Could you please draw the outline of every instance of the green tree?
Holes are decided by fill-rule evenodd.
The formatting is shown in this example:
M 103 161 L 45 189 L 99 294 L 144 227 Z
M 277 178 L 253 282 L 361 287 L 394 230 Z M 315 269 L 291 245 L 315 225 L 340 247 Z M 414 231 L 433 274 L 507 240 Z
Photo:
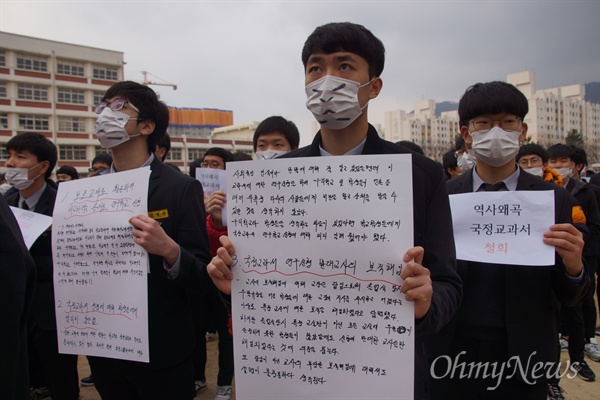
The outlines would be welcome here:
M 584 146 L 585 142 L 583 135 L 575 129 L 571 129 L 573 130 L 570 130 L 565 139 L 565 144 L 569 145 L 570 146 L 575 146 L 581 148 L 585 147 Z

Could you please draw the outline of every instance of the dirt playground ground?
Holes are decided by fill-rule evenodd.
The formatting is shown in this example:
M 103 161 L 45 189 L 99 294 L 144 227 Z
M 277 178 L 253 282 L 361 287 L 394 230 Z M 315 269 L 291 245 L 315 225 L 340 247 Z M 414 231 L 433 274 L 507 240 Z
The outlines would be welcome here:
M 600 399 L 600 363 L 589 360 L 586 355 L 586 360 L 597 376 L 596 382 L 587 382 L 577 377 L 570 379 L 565 377 L 561 381 L 561 386 L 565 391 L 564 395 L 567 400 L 596 400 Z M 216 388 L 216 378 L 218 369 L 217 362 L 218 351 L 217 348 L 217 340 L 213 340 L 207 343 L 208 363 L 207 361 L 206 373 L 208 385 L 208 390 L 195 396 L 195 400 L 213 400 Z M 101 399 L 94 387 L 81 387 L 81 400 L 99 400 Z M 85 357 L 79 356 L 79 374 L 80 378 L 89 375 L 89 367 Z M 562 352 L 561 358 L 564 363 L 568 357 L 566 352 Z M 235 384 L 233 393 L 232 399 L 235 400 Z

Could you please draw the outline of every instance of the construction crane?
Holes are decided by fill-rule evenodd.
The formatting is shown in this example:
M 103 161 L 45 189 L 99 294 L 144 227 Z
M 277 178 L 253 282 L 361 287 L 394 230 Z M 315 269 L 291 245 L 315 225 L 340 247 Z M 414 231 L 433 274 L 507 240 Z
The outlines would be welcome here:
M 177 90 L 177 85 L 175 84 L 166 83 L 162 83 L 150 81 L 148 79 L 148 75 L 153 75 L 146 71 L 141 71 L 141 74 L 142 72 L 144 78 L 142 84 L 148 86 L 148 85 L 165 86 L 169 86 L 173 88 L 173 90 Z M 154 76 L 157 78 L 159 77 Z

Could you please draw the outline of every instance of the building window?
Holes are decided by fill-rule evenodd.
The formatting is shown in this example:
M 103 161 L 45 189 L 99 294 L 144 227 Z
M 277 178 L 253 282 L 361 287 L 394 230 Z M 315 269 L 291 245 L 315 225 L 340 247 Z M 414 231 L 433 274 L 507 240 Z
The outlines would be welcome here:
M 83 77 L 84 75 L 84 67 L 82 63 L 80 63 L 69 61 L 57 61 L 57 74 L 74 76 Z
M 8 129 L 8 114 L 6 113 L 0 113 L 0 128 L 3 129 Z
M 98 79 L 106 80 L 117 81 L 118 77 L 118 69 L 115 67 L 94 65 L 93 70 L 93 78 Z
M 59 145 L 59 156 L 60 160 L 77 161 L 87 160 L 86 153 L 86 146 L 68 145 Z
M 95 149 L 95 156 L 106 153 L 106 154 L 110 154 L 110 150 L 108 149 L 103 148 L 99 146 L 96 146 Z
M 169 152 L 165 161 L 181 161 L 182 159 L 182 149 L 178 148 L 171 148 Z
M 7 83 L 4 81 L 0 81 L 0 98 L 7 98 Z
M 81 104 L 85 104 L 85 98 L 84 91 L 75 89 L 65 88 L 60 88 L 59 86 L 57 93 L 57 101 L 60 103 Z
M 17 57 L 17 68 L 27 70 L 46 72 L 47 70 L 47 58 L 31 55 L 18 54 Z
M 188 161 L 194 161 L 194 160 L 202 158 L 205 152 L 205 150 L 201 149 L 189 149 L 188 152 Z
M 0 66 L 6 66 L 6 55 L 5 50 L 0 50 Z
M 48 101 L 48 87 L 44 86 L 33 85 L 27 84 L 18 84 L 18 99 L 25 100 Z
M 48 116 L 38 115 L 19 115 L 19 130 L 32 130 L 49 131 L 49 120 Z
M 102 101 L 104 96 L 104 92 L 95 92 L 97 91 L 93 92 L 93 106 L 99 105 Z
M 84 118 L 70 117 L 59 117 L 59 125 L 58 130 L 64 132 L 86 132 L 85 122 Z

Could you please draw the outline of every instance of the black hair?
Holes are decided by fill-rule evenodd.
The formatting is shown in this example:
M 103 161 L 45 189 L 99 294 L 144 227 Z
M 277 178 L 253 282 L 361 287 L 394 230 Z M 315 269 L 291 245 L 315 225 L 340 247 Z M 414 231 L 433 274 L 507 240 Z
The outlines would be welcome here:
M 161 161 L 165 160 L 171 148 L 171 143 L 170 136 L 167 131 L 158 142 L 157 140 L 156 146 L 159 148 L 163 148 L 166 150 L 165 153 L 162 158 Z
M 56 175 L 60 174 L 64 174 L 68 175 L 74 180 L 79 179 L 79 175 L 76 169 L 73 167 L 69 165 L 63 165 L 56 171 Z
M 50 165 L 45 173 L 45 179 L 48 180 L 51 176 L 53 170 L 57 162 L 57 149 L 54 143 L 43 135 L 38 133 L 30 132 L 26 132 L 13 137 L 6 143 L 6 152 L 15 151 L 27 151 L 35 155 L 39 162 L 48 161 Z
M 342 22 L 340 23 L 330 23 L 317 27 L 306 40 L 302 52 L 302 60 L 305 70 L 309 58 L 312 54 L 319 53 L 329 54 L 342 51 L 354 53 L 364 58 L 367 62 L 369 66 L 369 78 L 379 77 L 383 71 L 385 60 L 385 49 L 383 43 L 368 30 L 364 26 L 348 22 Z
M 404 140 L 396 142 L 396 144 L 404 147 L 409 149 L 422 155 L 424 155 L 424 151 L 423 151 L 422 147 L 411 141 Z
M 239 151 L 232 153 L 233 158 L 232 161 L 243 161 L 252 160 L 252 156 L 249 154 L 245 152 Z
M 559 143 L 553 145 L 548 148 L 548 156 L 549 158 L 556 157 L 567 157 L 574 161 L 573 159 L 574 155 L 574 151 L 571 147 L 564 144 Z
M 214 147 L 207 150 L 202 158 L 202 162 L 206 156 L 210 155 L 218 157 L 220 157 L 223 161 L 225 169 L 226 167 L 227 162 L 229 162 L 233 160 L 233 158 L 232 154 L 228 150 L 218 147 Z
M 103 101 L 110 99 L 119 97 L 128 100 L 139 110 L 138 123 L 142 121 L 152 121 L 156 124 L 154 130 L 147 138 L 148 148 L 149 154 L 155 151 L 156 145 L 166 133 L 169 122 L 169 114 L 168 107 L 162 102 L 158 98 L 155 92 L 147 86 L 131 81 L 123 81 L 115 84 L 108 89 L 103 98 Z
M 587 155 L 584 149 L 575 146 L 571 146 L 573 150 L 573 154 L 572 159 L 574 161 L 575 165 L 582 164 L 582 168 L 578 170 L 578 173 L 581 173 L 581 170 L 588 164 L 587 159 Z
M 455 139 L 455 151 L 457 151 L 462 150 L 466 148 L 466 145 L 463 137 L 461 136 L 463 135 L 458 134 Z
M 516 157 L 516 162 L 518 163 L 521 157 L 533 154 L 537 155 L 541 158 L 543 163 L 547 163 L 549 158 L 548 152 L 540 145 L 532 143 L 531 144 L 527 144 L 520 147 L 518 153 Z
M 107 153 L 101 153 L 97 155 L 96 155 L 92 161 L 91 165 L 93 166 L 96 162 L 99 162 L 108 165 L 109 167 L 112 165 L 113 159 L 111 154 Z
M 448 171 L 448 168 L 455 170 L 458 166 L 457 159 L 455 155 L 455 151 L 456 150 L 452 149 L 443 154 L 443 160 L 443 164 L 442 162 L 444 172 L 447 180 L 451 179 L 452 177 Z
M 278 132 L 284 135 L 292 150 L 297 149 L 300 141 L 300 135 L 298 129 L 294 123 L 280 116 L 272 116 L 265 119 L 259 124 L 254 133 L 253 142 L 254 152 L 257 148 L 257 143 L 260 136 L 267 134 Z
M 189 176 L 190 176 L 195 179 L 196 177 L 196 169 L 201 167 L 201 165 L 203 158 L 198 158 L 190 163 L 189 170 Z
M 514 86 L 505 82 L 495 81 L 486 83 L 477 83 L 467 89 L 461 98 L 459 102 L 458 112 L 460 121 L 460 126 L 468 126 L 470 120 L 482 115 L 504 113 L 514 114 L 523 120 L 528 112 L 528 101 L 524 94 Z

